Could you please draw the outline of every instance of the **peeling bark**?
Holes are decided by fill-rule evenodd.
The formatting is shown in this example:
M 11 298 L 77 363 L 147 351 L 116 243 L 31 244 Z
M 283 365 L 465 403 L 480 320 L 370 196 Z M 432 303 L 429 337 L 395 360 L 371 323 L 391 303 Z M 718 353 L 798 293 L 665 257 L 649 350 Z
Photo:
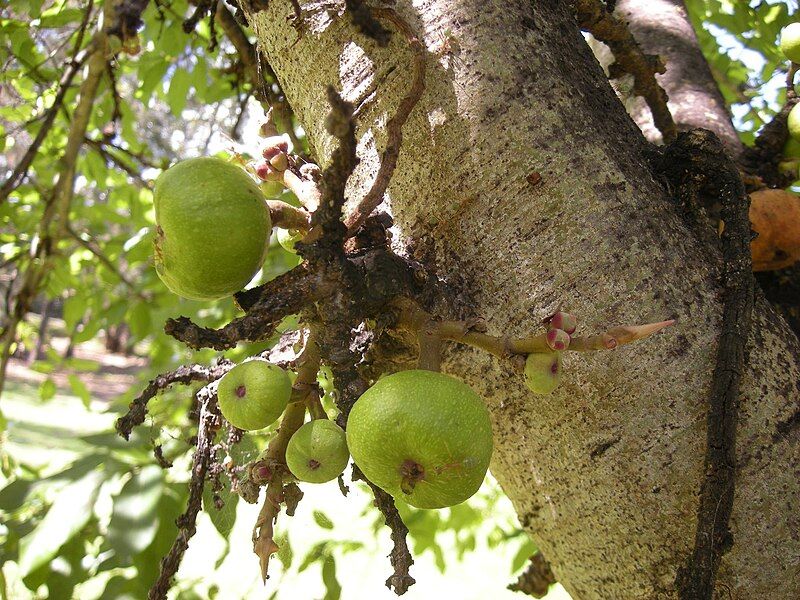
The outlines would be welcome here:
M 721 317 L 718 251 L 700 242 L 687 228 L 644 161 L 645 141 L 618 101 L 577 28 L 569 2 L 507 0 L 400 0 L 394 5 L 427 48 L 426 91 L 405 126 L 403 148 L 387 194 L 405 251 L 435 270 L 451 289 L 449 318 L 485 317 L 490 333 L 531 334 L 559 304 L 582 319 L 581 334 L 618 323 L 679 319 L 673 330 L 619 351 L 568 357 L 563 386 L 547 398 L 530 394 L 508 364 L 475 350 L 448 347 L 443 368 L 462 377 L 484 396 L 492 413 L 496 448 L 491 468 L 559 580 L 576 599 L 675 597 L 675 575 L 693 545 L 705 445 L 705 418 Z M 721 564 L 717 588 L 731 593 L 725 597 L 785 599 L 800 597 L 800 498 L 800 428 L 796 427 L 800 395 L 800 346 L 765 301 L 756 302 L 740 401 L 737 492 L 731 522 L 734 545 Z M 335 141 L 324 130 L 325 85 L 332 84 L 357 105 L 360 163 L 347 189 L 354 203 L 372 186 L 386 135 L 385 125 L 410 86 L 412 53 L 402 36 L 394 35 L 385 49 L 359 33 L 332 2 L 305 2 L 302 36 L 285 21 L 294 12 L 290 0 L 272 0 L 266 10 L 249 17 L 261 45 L 322 163 L 328 162 Z

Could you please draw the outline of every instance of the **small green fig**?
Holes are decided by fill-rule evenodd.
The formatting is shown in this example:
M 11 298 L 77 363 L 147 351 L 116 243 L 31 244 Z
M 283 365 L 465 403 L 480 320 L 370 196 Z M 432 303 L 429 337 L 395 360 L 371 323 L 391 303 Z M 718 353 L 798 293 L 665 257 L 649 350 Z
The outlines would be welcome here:
M 254 430 L 266 427 L 278 419 L 285 409 L 290 398 L 292 386 L 288 373 L 276 365 L 260 360 L 251 360 L 239 364 L 223 376 L 218 386 L 218 404 L 223 416 L 235 427 L 245 430 Z
M 800 63 L 800 23 L 792 23 L 782 29 L 780 35 L 780 49 L 786 57 L 793 62 Z
M 561 356 L 560 352 L 549 352 L 545 353 L 532 353 L 527 356 L 525 367 L 525 382 L 528 388 L 533 392 L 537 394 L 549 394 L 557 387 L 560 381 L 561 367 Z
M 341 474 L 347 465 L 350 457 L 346 441 L 345 433 L 338 425 L 327 419 L 315 419 L 301 426 L 290 439 L 286 451 L 286 462 L 289 469 L 298 480 L 311 483 L 323 483 L 333 480 Z
M 796 104 L 789 113 L 787 120 L 787 124 L 789 132 L 792 138 L 800 141 L 800 104 Z

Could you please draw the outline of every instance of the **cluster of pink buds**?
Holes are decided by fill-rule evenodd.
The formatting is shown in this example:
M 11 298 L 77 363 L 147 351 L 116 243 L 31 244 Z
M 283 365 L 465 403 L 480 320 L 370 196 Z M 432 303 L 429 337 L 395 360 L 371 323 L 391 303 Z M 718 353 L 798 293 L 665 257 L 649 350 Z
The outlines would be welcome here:
M 561 368 L 561 351 L 566 350 L 571 342 L 571 336 L 577 328 L 577 320 L 575 316 L 561 311 L 558 311 L 543 321 L 549 329 L 545 336 L 547 344 L 552 351 L 532 353 L 527 356 L 525 367 L 525 381 L 528 388 L 536 394 L 548 394 L 554 390 L 560 382 Z
M 283 136 L 275 135 L 266 138 L 264 142 L 264 148 L 262 154 L 264 160 L 258 162 L 255 167 L 255 171 L 258 177 L 265 181 L 282 179 L 283 173 L 289 166 L 289 144 Z

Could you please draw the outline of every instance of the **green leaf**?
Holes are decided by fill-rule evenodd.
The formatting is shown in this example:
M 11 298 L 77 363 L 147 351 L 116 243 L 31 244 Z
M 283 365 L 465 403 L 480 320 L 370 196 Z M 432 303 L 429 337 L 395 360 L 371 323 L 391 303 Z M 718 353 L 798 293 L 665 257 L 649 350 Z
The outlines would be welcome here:
M 143 302 L 137 302 L 128 313 L 128 322 L 133 336 L 138 339 L 142 339 L 152 332 L 152 322 L 149 305 Z
M 288 537 L 286 534 L 276 538 L 275 542 L 278 547 L 276 555 L 284 567 L 284 570 L 288 570 L 291 566 L 293 559 L 293 551 Z
M 186 104 L 191 82 L 190 73 L 186 70 L 177 66 L 175 72 L 170 82 L 170 86 L 166 98 L 172 113 L 175 117 L 180 117 Z
M 158 465 L 150 465 L 133 475 L 114 499 L 112 515 L 108 528 L 106 545 L 115 553 L 108 566 L 130 566 L 135 556 L 142 552 L 152 543 L 159 525 L 157 514 L 157 508 L 163 492 L 163 471 Z
M 328 541 L 323 541 L 314 546 L 306 555 L 298 568 L 298 573 L 301 573 L 307 569 L 310 565 L 319 560 L 326 554 L 329 543 Z
M 209 486 L 205 486 L 203 493 L 203 506 L 206 512 L 209 516 L 214 526 L 221 536 L 227 541 L 235 523 L 236 512 L 239 496 L 234 493 L 221 493 L 221 498 L 224 502 L 223 508 L 219 509 L 215 506 L 213 499 L 213 492 Z
M 523 544 L 522 544 L 512 560 L 511 567 L 511 573 L 515 573 L 522 568 L 529 558 L 535 554 L 538 549 L 536 545 L 531 539 L 527 538 Z
M 77 375 L 73 374 L 69 374 L 67 377 L 71 388 L 74 394 L 81 399 L 84 406 L 88 408 L 91 402 L 91 394 L 89 390 Z
M 336 564 L 333 556 L 328 556 L 322 566 L 322 577 L 326 590 L 324 600 L 340 600 L 342 588 L 336 577 Z
M 42 382 L 39 387 L 39 396 L 42 401 L 46 401 L 51 399 L 55 396 L 57 389 L 56 385 L 52 378 L 48 378 Z
M 315 510 L 313 513 L 313 518 L 317 525 L 324 529 L 330 530 L 334 528 L 334 524 L 323 512 Z
M 71 332 L 83 316 L 85 312 L 85 299 L 76 295 L 75 296 L 71 296 L 64 301 L 63 310 L 63 317 L 67 331 Z
M 58 28 L 73 22 L 79 22 L 82 18 L 84 14 L 83 10 L 76 8 L 62 8 L 60 9 L 54 8 L 44 12 L 41 17 L 40 28 Z
M 104 477 L 101 471 L 93 471 L 84 477 L 68 485 L 59 492 L 46 515 L 33 531 L 20 542 L 19 573 L 23 578 L 54 557 L 60 547 L 80 531 L 89 521 L 93 514 L 92 510 Z

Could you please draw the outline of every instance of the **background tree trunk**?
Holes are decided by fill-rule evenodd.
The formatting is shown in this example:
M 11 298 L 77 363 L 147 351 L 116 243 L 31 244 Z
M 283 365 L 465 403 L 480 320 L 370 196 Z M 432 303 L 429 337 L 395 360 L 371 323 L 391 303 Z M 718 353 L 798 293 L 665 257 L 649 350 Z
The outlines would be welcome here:
M 715 132 L 733 158 L 738 160 L 742 155 L 743 146 L 733 125 L 724 100 L 701 50 L 683 0 L 621 0 L 616 3 L 615 15 L 626 22 L 637 41 L 646 53 L 660 56 L 667 68 L 666 72 L 655 77 L 670 97 L 668 105 L 678 127 L 682 131 L 702 127 Z M 661 133 L 654 127 L 649 109 L 643 99 L 637 98 L 629 111 L 648 139 L 656 143 L 661 143 Z
M 705 414 L 721 313 L 717 276 L 719 253 L 695 239 L 680 220 L 643 158 L 644 139 L 617 99 L 578 30 L 567 2 L 416 0 L 395 5 L 428 49 L 426 91 L 406 126 L 402 154 L 388 193 L 402 244 L 450 285 L 457 316 L 483 315 L 492 333 L 528 333 L 559 304 L 583 318 L 582 331 L 593 331 L 604 325 L 678 318 L 678 325 L 653 339 L 612 352 L 567 357 L 565 382 L 551 397 L 532 396 L 509 365 L 471 349 L 453 348 L 444 368 L 463 377 L 484 396 L 493 414 L 496 449 L 491 468 L 566 589 L 577 599 L 673 597 L 675 578 L 693 545 L 705 442 Z M 738 449 L 739 476 L 732 524 L 735 545 L 725 558 L 717 582 L 735 598 L 796 598 L 800 593 L 800 490 L 800 396 L 797 340 L 762 300 L 754 313 L 749 365 L 743 380 Z M 334 144 L 324 130 L 326 84 L 334 84 L 349 100 L 368 99 L 359 106 L 360 165 L 350 187 L 351 199 L 365 192 L 375 174 L 386 122 L 411 83 L 411 52 L 399 33 L 381 50 L 321 3 L 307 3 L 303 36 L 286 25 L 290 1 L 272 0 L 267 11 L 250 16 L 259 41 L 323 164 Z M 527 175 L 536 172 L 543 177 L 538 185 L 528 184 Z

